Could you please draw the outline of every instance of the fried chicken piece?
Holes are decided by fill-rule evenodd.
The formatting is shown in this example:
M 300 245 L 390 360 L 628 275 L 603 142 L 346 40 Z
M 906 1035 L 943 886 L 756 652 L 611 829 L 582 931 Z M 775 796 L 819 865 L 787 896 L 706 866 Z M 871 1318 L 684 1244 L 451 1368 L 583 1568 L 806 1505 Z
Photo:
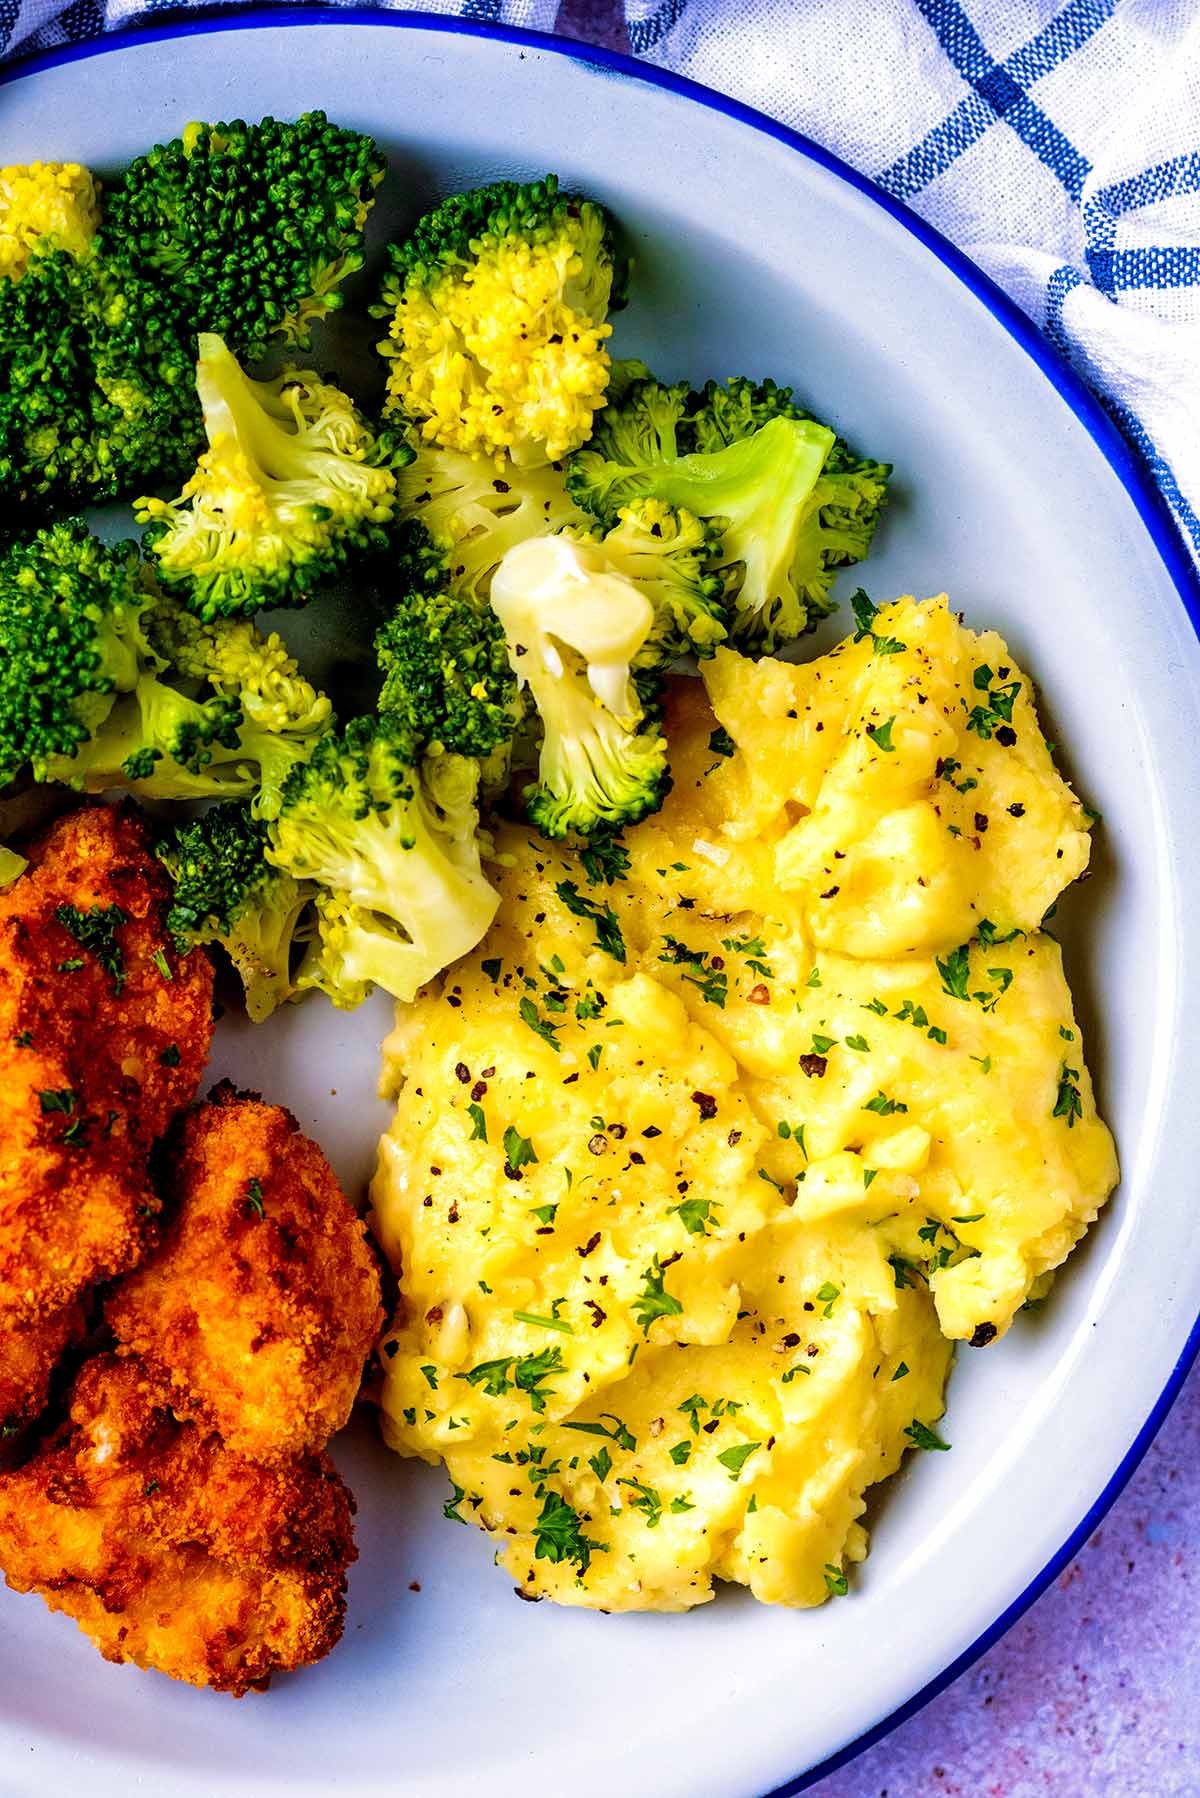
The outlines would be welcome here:
M 319 1447 L 346 1422 L 357 1394 L 365 1358 L 383 1326 L 379 1276 L 365 1230 L 318 1146 L 303 1135 L 291 1113 L 222 1084 L 202 1106 L 184 1118 L 170 1169 L 166 1196 L 170 1218 L 160 1246 L 140 1270 L 120 1284 L 106 1311 L 123 1352 L 136 1353 L 170 1380 L 179 1412 L 215 1427 L 231 1448 L 265 1461 Z
M 212 968 L 203 951 L 177 957 L 164 929 L 171 885 L 150 849 L 148 827 L 132 807 L 83 806 L 58 821 L 28 848 L 29 869 L 0 896 L 0 1333 L 70 1304 L 93 1282 L 122 1272 L 140 1257 L 146 1220 L 159 1208 L 144 1171 L 149 1146 L 194 1094 L 206 1061 L 212 1030 Z
M 12 1589 L 39 1592 L 51 1608 L 71 1615 L 109 1661 L 126 1661 L 238 1696 L 266 1686 L 274 1672 L 312 1664 L 334 1647 L 343 1629 L 347 1568 L 354 1558 L 351 1497 L 327 1456 L 303 1456 L 267 1469 L 232 1452 L 201 1426 L 176 1419 L 167 1386 L 138 1361 L 105 1355 L 86 1363 L 74 1384 L 69 1421 L 20 1471 L 0 1476 L 0 1561 Z
M 84 1311 L 81 1305 L 73 1303 L 46 1315 L 7 1329 L 0 1328 L 0 1453 L 6 1439 L 15 1435 L 23 1425 L 38 1416 L 46 1403 L 52 1374 L 67 1346 L 82 1339 L 84 1331 Z

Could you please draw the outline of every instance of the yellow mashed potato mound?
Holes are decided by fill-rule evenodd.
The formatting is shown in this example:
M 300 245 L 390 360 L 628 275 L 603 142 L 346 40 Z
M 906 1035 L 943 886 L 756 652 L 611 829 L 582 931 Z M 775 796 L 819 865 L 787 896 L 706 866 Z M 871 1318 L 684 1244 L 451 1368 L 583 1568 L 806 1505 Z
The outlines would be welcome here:
M 1087 815 L 1055 769 L 1037 722 L 1030 685 L 998 637 L 968 632 L 941 600 L 884 607 L 833 653 L 801 667 L 721 653 L 698 680 L 676 682 L 667 712 L 675 787 L 661 813 L 627 834 L 628 874 L 612 884 L 590 882 L 577 856 L 514 825 L 500 832 L 493 872 L 503 903 L 486 941 L 401 1012 L 386 1051 L 385 1088 L 399 1099 L 373 1188 L 376 1231 L 400 1280 L 401 1307 L 384 1347 L 383 1428 L 393 1448 L 446 1464 L 454 1488 L 447 1514 L 486 1529 L 522 1593 L 610 1610 L 687 1608 L 712 1597 L 714 1580 L 739 1581 L 765 1601 L 811 1606 L 846 1588 L 846 1567 L 866 1555 L 865 1492 L 914 1447 L 935 1448 L 953 1338 L 988 1344 L 1083 1234 L 1117 1179 L 1114 1145 L 1096 1110 L 1057 943 L 1037 926 L 1064 886 L 1087 866 Z

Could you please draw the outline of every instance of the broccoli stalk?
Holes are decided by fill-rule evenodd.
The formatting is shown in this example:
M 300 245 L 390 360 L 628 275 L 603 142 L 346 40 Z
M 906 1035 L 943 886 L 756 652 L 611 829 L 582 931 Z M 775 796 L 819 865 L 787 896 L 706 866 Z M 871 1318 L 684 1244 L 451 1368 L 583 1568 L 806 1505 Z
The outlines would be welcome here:
M 162 582 L 202 618 L 249 616 L 263 607 L 304 605 L 317 585 L 341 567 L 352 550 L 379 547 L 395 506 L 394 462 L 409 453 L 387 437 L 375 438 L 346 396 L 311 372 L 290 371 L 273 382 L 250 381 L 219 336 L 200 335 L 196 379 L 209 446 L 177 500 L 143 497 L 134 502 L 138 521 L 149 524 L 143 546 L 154 559 Z
M 668 388 L 650 379 L 622 380 L 622 397 L 601 415 L 591 443 L 571 458 L 566 481 L 574 499 L 610 525 L 629 502 L 648 496 L 689 511 L 719 527 L 719 542 L 706 564 L 722 578 L 732 614 L 731 635 L 764 651 L 803 633 L 831 609 L 830 588 L 836 567 L 866 555 L 885 494 L 888 468 L 858 459 L 829 430 L 793 405 L 790 390 L 738 380 L 694 394 L 683 384 Z
M 179 826 L 157 851 L 175 886 L 166 925 L 181 955 L 199 945 L 217 943 L 227 953 L 245 989 L 246 1009 L 252 1022 L 261 1022 L 296 992 L 291 963 L 304 918 L 317 889 L 272 867 L 265 858 L 267 831 L 244 804 L 217 805 L 195 821 Z
M 424 437 L 445 448 L 488 457 L 506 454 L 521 465 L 553 461 L 586 440 L 609 379 L 606 313 L 622 302 L 623 272 L 616 258 L 612 225 L 603 208 L 581 196 L 561 193 L 554 175 L 532 185 L 503 181 L 449 198 L 418 222 L 408 240 L 390 249 L 391 267 L 374 314 L 389 319 L 389 336 L 377 346 L 389 363 L 388 408 L 420 421 Z
M 372 983 L 407 1001 L 433 975 L 475 946 L 489 926 L 500 901 L 481 871 L 477 836 L 476 765 L 457 757 L 433 757 L 422 772 L 414 766 L 407 737 L 380 718 L 359 718 L 337 734 L 326 735 L 287 783 L 279 816 L 270 827 L 268 859 L 298 881 L 313 881 L 328 891 L 318 904 L 319 940 L 300 971 L 300 985 L 321 987 L 341 1006 L 357 1005 Z
M 652 703 L 654 680 L 638 681 L 634 671 L 655 628 L 655 608 L 645 593 L 606 563 L 602 547 L 561 536 L 531 540 L 506 554 L 492 584 L 492 604 L 505 630 L 514 671 L 533 697 L 544 731 L 536 783 L 524 795 L 531 820 L 549 837 L 616 829 L 656 810 L 669 786 L 665 746 Z

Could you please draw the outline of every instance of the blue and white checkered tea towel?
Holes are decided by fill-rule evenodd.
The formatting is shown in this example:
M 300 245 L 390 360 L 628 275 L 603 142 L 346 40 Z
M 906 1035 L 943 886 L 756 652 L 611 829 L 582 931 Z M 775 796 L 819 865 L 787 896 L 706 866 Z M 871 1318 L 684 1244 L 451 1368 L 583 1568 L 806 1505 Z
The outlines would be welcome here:
M 1146 459 L 1200 565 L 1200 0 L 828 0 L 625 0 L 630 43 L 637 54 L 762 109 L 827 146 L 940 229 L 1006 288 L 1092 387 Z
M 188 0 L 0 0 L 0 60 L 75 43 L 151 20 L 155 14 L 171 13 L 177 16 L 188 10 Z M 459 17 L 467 21 L 502 24 L 546 31 L 553 30 L 560 0 L 413 0 L 414 9 Z M 201 0 L 206 9 L 214 4 L 230 10 L 257 0 Z M 406 9 L 409 0 L 365 0 L 369 4 Z

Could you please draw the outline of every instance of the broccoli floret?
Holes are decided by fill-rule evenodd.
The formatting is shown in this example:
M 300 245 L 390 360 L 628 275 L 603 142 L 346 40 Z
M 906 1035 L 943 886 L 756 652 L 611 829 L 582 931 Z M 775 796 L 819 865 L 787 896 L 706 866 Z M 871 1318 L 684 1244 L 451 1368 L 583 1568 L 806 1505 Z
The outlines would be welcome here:
M 99 225 L 99 192 L 90 171 L 76 163 L 37 163 L 0 168 L 0 278 L 16 279 L 24 274 L 32 255 L 51 247 L 77 257 L 87 252 Z
M 91 536 L 81 519 L 57 524 L 11 546 L 0 562 L 0 786 L 28 768 L 37 780 L 44 780 L 54 759 L 73 756 L 103 724 L 121 693 L 131 693 L 144 669 L 160 666 L 147 637 L 147 616 L 154 602 L 140 583 L 136 544 L 125 542 L 106 546 Z
M 502 627 L 492 610 L 446 590 L 414 592 L 404 596 L 376 636 L 376 653 L 384 678 L 377 708 L 408 741 L 411 753 L 448 750 L 468 757 L 487 757 L 511 739 L 519 710 L 516 684 Z
M 597 542 L 608 567 L 636 584 L 653 606 L 654 622 L 649 637 L 633 663 L 636 669 L 658 670 L 682 655 L 711 656 L 728 635 L 723 580 L 709 569 L 719 550 L 720 530 L 685 511 L 676 511 L 658 499 L 645 499 L 619 509 L 617 524 Z
M 0 494 L 77 505 L 125 496 L 148 479 L 179 478 L 194 456 L 201 433 L 199 405 L 194 390 L 192 354 L 170 304 L 155 287 L 89 253 L 79 256 L 40 246 L 19 279 L 0 281 Z
M 374 314 L 389 319 L 389 335 L 378 347 L 389 363 L 388 406 L 421 422 L 424 436 L 443 447 L 485 457 L 506 453 L 524 465 L 555 460 L 586 440 L 609 379 L 607 312 L 623 302 L 624 271 L 616 255 L 612 222 L 601 206 L 578 195 L 561 193 L 554 175 L 532 185 L 503 181 L 449 198 L 419 221 L 408 240 L 390 248 L 391 267 Z
M 504 635 L 488 600 L 493 573 L 509 549 L 530 538 L 570 527 L 587 534 L 593 523 L 568 497 L 560 463 L 524 469 L 422 444 L 414 432 L 415 459 L 397 475 L 397 499 L 404 516 L 392 533 L 389 575 L 393 593 L 400 592 L 375 642 L 385 680 L 379 703 L 397 725 L 410 730 L 415 746 L 439 746 L 467 756 L 487 756 L 510 740 L 521 711 Z
M 452 586 L 486 605 L 493 573 L 506 552 L 520 542 L 569 528 L 584 532 L 593 528 L 591 518 L 568 495 L 562 463 L 519 468 L 504 457 L 493 461 L 424 444 L 411 430 L 408 439 L 414 459 L 397 474 L 397 505 L 401 520 L 393 533 L 392 555 L 398 560 L 402 580 L 411 588 Z
M 524 791 L 528 815 L 546 836 L 614 830 L 657 810 L 670 787 L 665 740 L 658 725 L 656 673 L 636 673 L 655 629 L 655 609 L 648 595 L 606 563 L 603 546 L 560 536 L 532 540 L 508 552 L 492 583 L 492 604 L 504 627 L 515 672 L 532 697 L 544 728 L 536 782 Z
M 830 588 L 835 568 L 866 553 L 886 489 L 887 467 L 857 460 L 830 430 L 796 408 L 788 389 L 736 380 L 723 387 L 711 383 L 701 394 L 647 380 L 632 380 L 621 399 L 601 413 L 591 444 L 570 459 L 566 481 L 574 499 L 606 523 L 614 522 L 622 505 L 648 495 L 720 526 L 720 546 L 707 565 L 724 579 L 733 636 L 764 651 L 803 633 L 832 608 Z
M 180 826 L 157 849 L 175 885 L 167 926 L 181 954 L 201 944 L 218 943 L 228 955 L 244 987 L 247 1013 L 253 1022 L 260 1022 L 294 994 L 293 949 L 301 939 L 302 923 L 317 889 L 271 866 L 265 857 L 267 830 L 243 803 L 217 805 L 197 819 Z
M 143 546 L 155 560 L 161 581 L 203 618 L 247 616 L 264 607 L 304 605 L 320 582 L 341 567 L 352 550 L 381 547 L 395 504 L 394 462 L 409 452 L 386 435 L 376 439 L 346 395 L 311 372 L 290 371 L 273 382 L 252 382 L 218 336 L 200 335 L 196 379 L 209 446 L 178 499 L 168 502 L 149 497 L 134 501 L 138 521 L 149 524 Z
M 305 343 L 312 322 L 342 305 L 341 282 L 362 265 L 363 228 L 387 165 L 371 138 L 331 124 L 322 112 L 311 112 L 291 123 L 267 118 L 258 123 L 191 123 L 178 138 L 131 163 L 107 193 L 101 242 L 107 254 L 155 278 L 174 298 L 191 329 L 217 333 L 244 359 L 257 359 L 274 336 L 290 343 Z
M 452 755 L 431 758 L 422 771 L 414 765 L 406 737 L 382 718 L 355 719 L 340 733 L 323 737 L 309 761 L 294 772 L 285 789 L 280 814 L 270 828 L 269 859 L 299 881 L 314 881 L 337 896 L 323 901 L 322 925 L 327 957 L 321 979 L 306 958 L 305 983 L 344 993 L 340 1003 L 357 1003 L 368 980 L 406 1001 L 435 973 L 474 947 L 490 925 L 500 900 L 482 873 L 477 835 L 477 764 Z M 361 931 L 387 944 L 387 953 L 368 954 Z
M 145 620 L 157 671 L 141 673 L 128 697 L 119 699 L 90 740 L 69 759 L 47 762 L 48 777 L 96 793 L 123 786 L 144 799 L 250 798 L 255 817 L 270 818 L 278 813 L 284 783 L 332 723 L 331 702 L 304 678 L 277 634 L 265 636 L 248 620 L 222 620 L 206 626 L 159 596 Z
M 306 681 L 276 634 L 266 637 L 247 621 L 222 621 L 206 626 L 149 586 L 132 542 L 106 546 L 90 535 L 82 521 L 72 520 L 41 531 L 0 558 L 0 785 L 23 772 L 97 793 L 124 786 L 145 798 L 253 797 L 256 815 L 274 815 L 285 780 L 331 723 L 330 702 Z

